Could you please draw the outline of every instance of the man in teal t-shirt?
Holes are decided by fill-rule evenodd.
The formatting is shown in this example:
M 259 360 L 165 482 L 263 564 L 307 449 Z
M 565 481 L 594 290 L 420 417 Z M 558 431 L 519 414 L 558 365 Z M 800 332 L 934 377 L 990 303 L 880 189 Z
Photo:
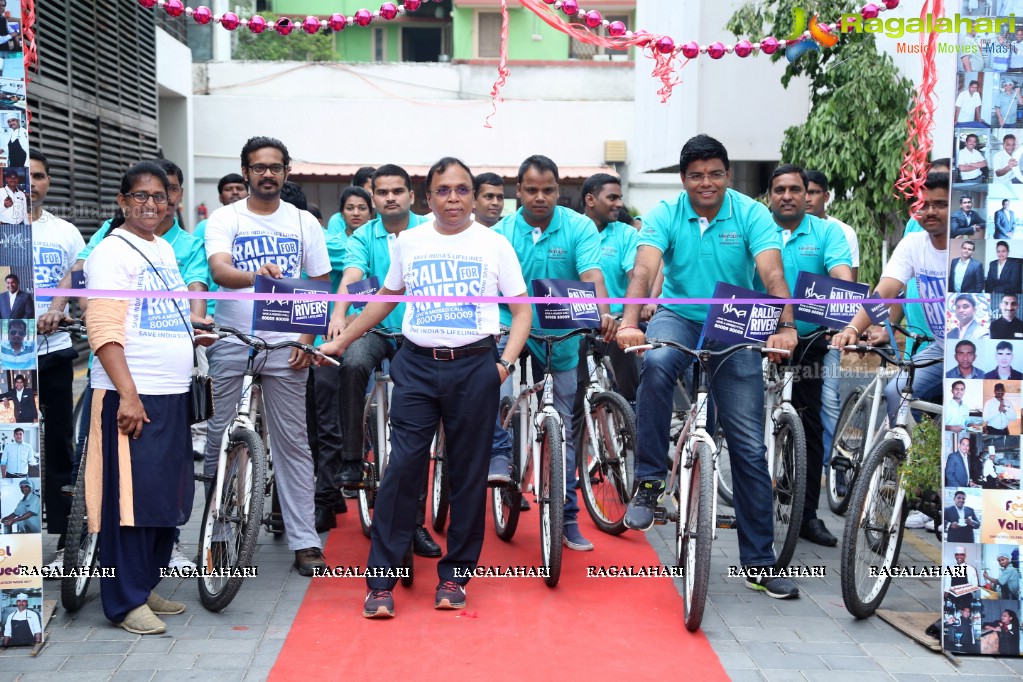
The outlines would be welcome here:
M 531 290 L 533 279 L 578 280 L 595 283 L 597 298 L 608 297 L 600 264 L 600 237 L 591 220 L 557 203 L 560 192 L 558 167 L 549 158 L 535 154 L 521 164 L 518 174 L 517 195 L 523 205 L 516 213 L 508 216 L 491 229 L 510 240 L 518 257 L 527 286 Z M 572 408 L 576 391 L 576 367 L 578 363 L 578 345 L 566 342 L 555 347 L 551 356 L 551 365 L 554 378 L 554 404 L 565 425 L 566 499 L 564 510 L 564 541 L 568 548 L 585 551 L 594 546 L 580 534 L 577 521 L 576 469 L 574 440 L 572 434 Z M 504 429 L 497 427 L 488 481 L 498 485 L 510 483 L 512 470 L 511 438 Z M 542 367 L 539 360 L 546 357 L 546 345 L 530 339 L 526 346 L 534 360 L 534 376 L 539 377 Z M 607 305 L 600 305 L 601 325 L 606 340 L 611 340 L 616 326 Z M 545 329 L 539 326 L 540 318 L 534 305 L 534 332 L 553 334 L 565 333 L 563 329 Z M 511 325 L 511 314 L 506 306 L 501 306 L 501 324 Z M 511 384 L 506 382 L 502 392 L 510 393 Z

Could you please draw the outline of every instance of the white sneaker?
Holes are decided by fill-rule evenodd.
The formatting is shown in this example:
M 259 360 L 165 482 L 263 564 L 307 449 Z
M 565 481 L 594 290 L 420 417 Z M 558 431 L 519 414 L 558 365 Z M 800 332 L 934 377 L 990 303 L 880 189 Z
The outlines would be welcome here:
M 906 528 L 916 529 L 925 528 L 928 521 L 931 520 L 929 516 L 918 510 L 914 510 L 909 514 L 905 523 Z
M 60 579 L 59 572 L 63 570 L 64 556 L 64 550 L 62 549 L 57 551 L 54 559 L 44 567 L 47 574 L 43 578 L 53 580 Z
M 196 564 L 184 555 L 180 550 L 180 546 L 176 544 L 173 550 L 170 558 L 168 564 L 169 569 L 187 570 L 191 571 L 196 569 Z
M 933 519 L 934 518 L 928 518 L 928 519 L 924 527 L 925 530 L 930 531 L 934 531 L 935 529 L 935 523 Z

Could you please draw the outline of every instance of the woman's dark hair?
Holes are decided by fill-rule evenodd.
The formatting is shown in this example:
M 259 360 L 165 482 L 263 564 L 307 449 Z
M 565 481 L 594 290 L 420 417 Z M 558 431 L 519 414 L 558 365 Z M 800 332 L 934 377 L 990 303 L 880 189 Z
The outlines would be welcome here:
M 465 163 L 458 159 L 453 157 L 444 157 L 430 167 L 427 174 L 425 184 L 427 190 L 429 192 L 434 175 L 446 172 L 451 166 L 459 166 L 469 175 L 470 181 L 470 186 L 474 186 L 474 177 L 470 168 Z
M 366 190 L 360 186 L 347 186 L 342 192 L 339 202 L 339 212 L 343 212 L 344 206 L 348 200 L 353 196 L 363 199 L 366 203 L 368 207 L 371 211 L 373 207 L 372 198 Z
M 169 194 L 169 179 L 162 167 L 153 161 L 143 161 L 131 167 L 122 177 L 120 188 L 120 194 L 125 195 L 129 194 L 137 181 L 145 175 L 151 175 L 158 179 L 164 187 L 164 192 Z M 115 228 L 122 226 L 125 222 L 124 212 L 119 210 L 113 219 L 108 234 Z

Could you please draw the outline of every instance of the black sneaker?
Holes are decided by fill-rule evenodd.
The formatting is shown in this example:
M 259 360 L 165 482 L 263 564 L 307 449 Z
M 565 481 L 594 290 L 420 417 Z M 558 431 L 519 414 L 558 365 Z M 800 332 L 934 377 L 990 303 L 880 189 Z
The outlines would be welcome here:
M 639 483 L 638 489 L 629 504 L 624 519 L 624 524 L 627 528 L 644 531 L 648 530 L 654 525 L 654 513 L 660 496 L 665 488 L 664 482 L 660 480 L 654 481 L 643 481 Z
M 451 581 L 442 581 L 438 586 L 436 591 L 435 608 L 449 610 L 465 608 L 466 603 L 466 594 L 465 587 Z
M 795 583 L 788 578 L 764 576 L 755 577 L 747 576 L 745 579 L 745 586 L 750 589 L 764 592 L 772 598 L 781 599 L 794 598 L 799 596 L 799 590 Z M 752 568 L 746 567 L 747 572 L 754 572 L 757 568 Z
M 395 613 L 393 596 L 391 590 L 370 590 L 367 595 L 364 604 L 364 610 L 363 615 L 367 618 L 389 618 L 394 617 Z
M 340 486 L 357 486 L 361 484 L 363 479 L 362 463 L 361 460 L 353 461 L 342 461 L 337 481 Z
M 499 485 L 506 485 L 511 483 L 513 470 L 511 460 L 507 457 L 500 455 L 494 455 L 490 461 L 488 475 L 488 484 L 492 486 Z

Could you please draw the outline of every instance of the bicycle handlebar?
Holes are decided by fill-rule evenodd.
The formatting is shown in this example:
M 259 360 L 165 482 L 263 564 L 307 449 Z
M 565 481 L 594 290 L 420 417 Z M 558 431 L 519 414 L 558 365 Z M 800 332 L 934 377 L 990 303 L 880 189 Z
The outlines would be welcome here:
M 340 366 L 340 362 L 334 358 L 327 356 L 311 345 L 300 343 L 296 341 L 284 341 L 273 344 L 268 344 L 260 338 L 230 327 L 213 324 L 192 323 L 195 329 L 208 332 L 222 339 L 230 336 L 234 336 L 247 345 L 255 349 L 255 351 L 268 353 L 285 348 L 296 348 L 307 354 L 320 357 L 335 366 Z
M 376 328 L 372 328 L 367 332 L 381 337 L 386 339 L 395 340 L 404 340 L 403 334 L 400 331 L 396 332 L 391 332 L 384 329 Z
M 543 333 L 535 333 L 531 331 L 528 338 L 543 343 L 548 343 L 552 345 L 556 345 L 568 339 L 579 335 L 600 333 L 600 329 L 596 328 L 575 328 L 563 334 L 558 335 L 554 335 Z
M 918 369 L 931 366 L 944 361 L 943 357 L 934 358 L 921 361 L 905 360 L 901 360 L 893 353 L 887 351 L 880 347 L 862 344 L 858 345 L 847 345 L 842 348 L 846 351 L 852 351 L 861 353 L 868 352 L 876 354 L 884 361 L 898 366 L 903 368 L 907 368 L 911 366 Z
M 649 339 L 647 344 L 629 347 L 625 349 L 625 353 L 649 350 L 667 346 L 681 351 L 697 359 L 704 358 L 724 358 L 742 350 L 755 350 L 764 355 L 774 353 L 785 356 L 792 355 L 789 350 L 766 347 L 756 343 L 738 344 L 714 351 L 705 349 L 695 350 L 687 347 L 680 343 L 668 340 Z

